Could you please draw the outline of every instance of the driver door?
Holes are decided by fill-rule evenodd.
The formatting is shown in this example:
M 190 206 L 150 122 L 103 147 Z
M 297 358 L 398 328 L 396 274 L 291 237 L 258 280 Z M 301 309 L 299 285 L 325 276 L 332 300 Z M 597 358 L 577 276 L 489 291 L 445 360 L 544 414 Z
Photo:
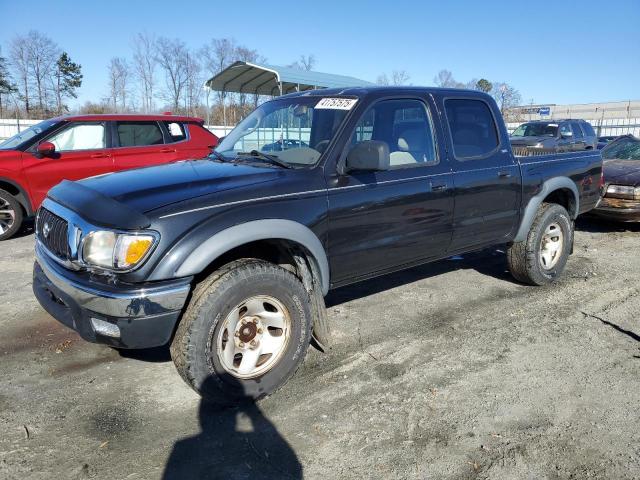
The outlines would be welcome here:
M 107 122 L 73 122 L 68 124 L 43 140 L 53 143 L 57 149 L 53 154 L 43 157 L 38 154 L 36 145 L 24 154 L 23 166 L 32 196 L 34 200 L 34 207 L 39 206 L 46 196 L 48 191 L 63 180 L 76 180 L 113 171 L 113 162 L 111 149 L 107 147 Z
M 390 168 L 384 171 L 350 171 L 343 175 L 337 174 L 328 178 L 329 220 L 329 246 L 332 280 L 335 284 L 343 284 L 390 270 L 443 255 L 451 240 L 453 211 L 453 183 L 450 168 L 439 146 L 443 142 L 437 136 L 433 123 L 432 106 L 422 98 L 383 99 L 371 106 L 358 122 L 350 138 L 351 146 L 369 140 L 384 142 L 390 147 Z

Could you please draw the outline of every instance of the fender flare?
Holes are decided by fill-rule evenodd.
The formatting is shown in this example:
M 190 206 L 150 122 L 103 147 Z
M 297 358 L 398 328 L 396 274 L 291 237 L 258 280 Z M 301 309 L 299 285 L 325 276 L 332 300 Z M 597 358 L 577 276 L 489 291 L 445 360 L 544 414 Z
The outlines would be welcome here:
M 303 224 L 294 221 L 282 219 L 264 219 L 244 223 L 230 227 L 215 234 L 205 241 L 192 251 L 178 268 L 176 272 L 176 277 L 183 277 L 195 275 L 201 272 L 217 258 L 236 247 L 255 241 L 279 239 L 291 241 L 301 245 L 308 250 L 317 264 L 319 272 L 323 295 L 326 295 L 329 289 L 330 279 L 329 262 L 323 246 L 316 234 Z
M 22 206 L 26 210 L 27 216 L 31 216 L 35 214 L 33 207 L 32 207 L 30 198 L 26 190 L 19 184 L 15 181 L 9 178 L 0 175 L 0 183 L 5 183 L 10 185 L 17 189 L 19 193 L 15 198 Z
M 518 242 L 525 241 L 538 210 L 543 201 L 548 195 L 557 190 L 564 189 L 568 189 L 573 193 L 575 204 L 575 210 L 571 218 L 575 220 L 579 211 L 579 195 L 578 190 L 574 182 L 569 177 L 554 177 L 543 182 L 540 192 L 533 196 L 529 201 L 525 209 L 520 226 L 516 236 L 513 241 Z

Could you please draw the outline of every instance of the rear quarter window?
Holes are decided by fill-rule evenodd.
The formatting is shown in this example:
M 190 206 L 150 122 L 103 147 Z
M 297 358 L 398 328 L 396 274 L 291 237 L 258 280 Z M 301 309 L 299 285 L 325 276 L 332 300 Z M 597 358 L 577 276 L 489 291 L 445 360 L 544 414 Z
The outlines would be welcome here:
M 571 125 L 573 132 L 574 138 L 583 138 L 583 133 L 578 122 L 572 122 Z
M 493 116 L 488 105 L 484 101 L 469 99 L 446 99 L 445 104 L 445 109 L 452 140 L 455 157 L 459 160 L 470 160 L 486 156 L 495 150 L 499 145 L 498 130 Z
M 594 130 L 592 126 L 589 122 L 585 122 L 581 124 L 583 130 L 586 136 L 594 136 L 596 135 Z
M 167 129 L 169 133 L 171 142 L 177 142 L 181 141 L 186 140 L 187 136 L 186 124 L 179 122 L 164 122 Z

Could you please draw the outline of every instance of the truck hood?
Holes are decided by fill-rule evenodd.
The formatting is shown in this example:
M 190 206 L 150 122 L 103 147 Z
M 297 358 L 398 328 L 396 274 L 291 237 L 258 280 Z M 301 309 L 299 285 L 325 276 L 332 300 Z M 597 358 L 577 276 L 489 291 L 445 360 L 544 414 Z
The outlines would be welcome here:
M 640 161 L 636 160 L 625 160 L 612 159 L 603 161 L 603 166 L 605 181 L 608 183 L 633 186 L 640 186 Z
M 222 163 L 210 160 L 192 160 L 120 172 L 93 177 L 78 182 L 83 186 L 95 191 L 104 196 L 126 205 L 133 210 L 144 213 L 172 204 L 233 189 L 246 188 L 261 183 L 272 181 L 282 174 L 281 170 L 274 168 L 242 164 Z

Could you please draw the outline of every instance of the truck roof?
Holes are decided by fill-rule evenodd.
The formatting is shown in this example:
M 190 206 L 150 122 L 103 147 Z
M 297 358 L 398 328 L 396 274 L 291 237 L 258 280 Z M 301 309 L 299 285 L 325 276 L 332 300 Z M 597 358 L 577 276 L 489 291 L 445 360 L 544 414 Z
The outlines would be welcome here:
M 452 88 L 429 87 L 411 86 L 368 86 L 364 87 L 333 88 L 310 90 L 291 93 L 282 96 L 286 98 L 301 96 L 348 96 L 360 98 L 370 94 L 375 94 L 382 95 L 389 94 L 414 93 L 423 94 L 427 93 L 448 94 L 452 96 L 476 96 L 483 97 L 488 96 L 486 93 L 475 90 Z

